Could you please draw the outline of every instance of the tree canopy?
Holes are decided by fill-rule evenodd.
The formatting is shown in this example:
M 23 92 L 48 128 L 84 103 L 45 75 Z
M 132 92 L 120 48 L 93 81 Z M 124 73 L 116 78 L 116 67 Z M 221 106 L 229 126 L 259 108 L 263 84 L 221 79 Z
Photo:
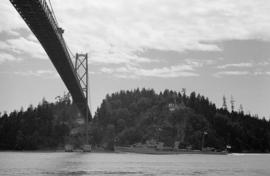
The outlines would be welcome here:
M 205 139 L 205 146 L 213 147 L 219 150 L 225 149 L 227 145 L 231 146 L 233 152 L 266 152 L 270 151 L 270 125 L 269 121 L 248 114 L 244 114 L 242 110 L 238 112 L 233 111 L 229 112 L 227 108 L 217 108 L 215 104 L 211 102 L 205 97 L 199 94 L 193 92 L 188 96 L 183 90 L 183 94 L 174 91 L 166 90 L 157 94 L 153 89 L 137 89 L 130 91 L 122 91 L 106 96 L 101 105 L 97 110 L 94 118 L 92 130 L 98 130 L 99 135 L 103 138 L 95 142 L 101 145 L 113 142 L 119 145 L 130 145 L 136 143 L 144 143 L 148 140 L 155 139 L 153 140 L 164 142 L 165 145 L 173 147 L 175 141 L 179 141 L 182 148 L 190 146 L 194 149 L 201 149 L 201 144 L 203 133 L 207 132 Z M 116 141 L 112 141 L 112 138 L 117 139 Z
M 89 132 L 91 144 L 95 146 L 102 146 L 110 150 L 116 145 L 126 146 L 138 143 L 144 143 L 150 140 L 163 142 L 165 146 L 173 146 L 175 141 L 179 141 L 179 148 L 191 147 L 194 149 L 200 149 L 202 144 L 202 137 L 206 131 L 204 142 L 205 147 L 213 147 L 219 150 L 223 150 L 230 144 L 232 152 L 270 152 L 270 124 L 269 120 L 248 114 L 244 113 L 242 107 L 239 112 L 233 111 L 229 112 L 227 108 L 217 108 L 215 104 L 202 95 L 193 92 L 188 96 L 185 90 L 181 92 L 166 90 L 157 94 L 153 89 L 136 89 L 134 90 L 121 91 L 106 96 L 95 113 L 93 120 L 89 124 L 90 128 Z M 57 97 L 56 103 L 50 103 L 43 99 L 41 103 L 36 107 L 30 105 L 26 110 L 14 111 L 8 114 L 4 113 L 0 115 L 0 150 L 26 150 L 63 148 L 64 144 L 67 142 L 72 130 L 77 127 L 75 122 L 78 115 L 78 111 L 67 95 L 62 97 Z

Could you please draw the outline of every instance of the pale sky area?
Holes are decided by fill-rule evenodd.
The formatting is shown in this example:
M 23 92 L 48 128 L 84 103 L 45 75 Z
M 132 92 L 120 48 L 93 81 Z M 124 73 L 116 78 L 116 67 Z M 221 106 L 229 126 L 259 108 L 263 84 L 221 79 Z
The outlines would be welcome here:
M 234 97 L 236 110 L 242 103 L 245 113 L 257 114 L 261 117 L 270 118 L 270 58 L 270 0 L 264 0 L 128 0 L 51 0 L 60 26 L 65 30 L 64 37 L 68 45 L 73 52 L 85 52 L 89 53 L 90 85 L 92 112 L 99 106 L 103 98 L 108 94 L 121 90 L 140 88 L 154 88 L 157 92 L 169 89 L 179 91 L 183 88 L 187 88 L 187 93 L 194 91 L 206 96 L 220 108 L 224 94 L 227 98 L 227 102 L 229 106 L 230 96 Z M 44 97 L 49 101 L 53 101 L 56 96 L 61 95 L 67 90 L 48 57 L 37 40 L 28 27 L 8 0 L 0 0 L 0 112 L 13 110 L 22 107 L 26 108 L 29 104 L 37 105 Z

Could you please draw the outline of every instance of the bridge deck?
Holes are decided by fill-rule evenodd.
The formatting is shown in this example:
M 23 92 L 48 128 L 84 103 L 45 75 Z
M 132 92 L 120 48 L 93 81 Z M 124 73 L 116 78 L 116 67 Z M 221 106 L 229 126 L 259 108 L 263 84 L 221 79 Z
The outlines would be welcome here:
M 70 93 L 75 103 L 83 115 L 86 113 L 86 108 L 88 111 L 88 115 L 90 112 L 88 105 L 86 107 L 86 98 L 84 94 L 76 73 L 70 56 L 63 38 L 61 33 L 60 33 L 57 25 L 45 0 L 10 0 L 13 5 L 37 38 L 45 50 L 50 59 L 55 67 Z

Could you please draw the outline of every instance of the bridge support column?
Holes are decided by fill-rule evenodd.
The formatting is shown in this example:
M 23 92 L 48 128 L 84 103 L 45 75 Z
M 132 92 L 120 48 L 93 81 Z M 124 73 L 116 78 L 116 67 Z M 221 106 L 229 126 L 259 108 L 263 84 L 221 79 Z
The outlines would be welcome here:
M 89 118 L 88 103 L 88 55 L 87 53 L 85 54 L 76 54 L 75 67 L 76 72 L 86 98 L 85 113 L 85 146 L 84 144 L 83 149 L 86 153 L 87 152 L 91 151 L 91 147 L 89 144 L 89 136 L 88 132 Z

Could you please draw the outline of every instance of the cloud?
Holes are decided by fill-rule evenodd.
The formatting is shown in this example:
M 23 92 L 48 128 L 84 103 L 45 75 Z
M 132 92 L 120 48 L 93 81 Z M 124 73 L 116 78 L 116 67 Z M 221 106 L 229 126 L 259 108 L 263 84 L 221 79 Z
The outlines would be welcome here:
M 187 50 L 218 51 L 223 50 L 217 45 L 213 43 L 217 41 L 253 39 L 265 40 L 270 41 L 270 13 L 269 9 L 270 5 L 270 1 L 266 0 L 255 1 L 251 0 L 176 0 L 117 0 L 111 1 L 107 0 L 97 1 L 91 0 L 87 1 L 83 0 L 65 0 L 65 4 L 61 1 L 53 1 L 53 6 L 60 25 L 65 29 L 64 36 L 73 52 L 82 51 L 89 52 L 91 63 L 104 64 L 145 64 L 154 62 L 149 58 L 144 58 L 136 55 L 135 53 L 144 49 L 151 49 L 182 52 Z M 5 31 L 23 28 L 27 28 L 23 21 L 8 0 L 4 0 L 0 2 L 1 24 L 0 31 Z M 29 53 L 26 49 L 15 45 L 19 50 Z M 36 56 L 35 49 L 32 55 Z
M 212 65 L 218 62 L 219 59 L 189 59 L 191 58 L 183 60 L 188 64 L 194 67 L 204 67 L 202 66 Z
M 247 71 L 221 71 L 223 72 L 218 72 L 213 75 L 216 77 L 231 76 L 242 76 L 249 75 L 251 74 Z
M 144 63 L 148 63 L 159 62 L 158 60 L 151 59 L 144 57 L 140 57 L 134 54 L 135 53 L 128 54 L 123 52 L 119 53 L 116 53 L 118 52 L 107 54 L 109 53 L 99 53 L 95 52 L 97 53 L 91 53 L 89 59 L 89 63 L 92 64 L 102 65 L 103 64 L 127 64 L 136 65 Z
M 201 61 L 194 59 L 185 59 L 183 63 L 179 63 L 179 64 L 162 67 L 155 67 L 147 69 L 140 67 L 142 66 L 136 65 L 126 65 L 119 67 L 102 67 L 100 70 L 101 73 L 108 74 L 115 77 L 120 78 L 136 78 L 136 79 L 144 77 L 168 78 L 187 77 L 195 77 L 200 76 L 196 71 L 197 68 L 203 67 L 204 64 L 208 64 L 208 61 Z
M 270 72 L 268 71 L 255 71 L 254 74 L 256 76 L 270 76 Z
M 40 70 L 32 71 L 34 70 L 30 70 L 26 71 L 20 71 L 14 72 L 12 73 L 16 75 L 23 76 L 38 77 L 46 79 L 56 79 L 60 78 L 58 74 L 54 71 L 50 70 Z
M 239 63 L 229 64 L 221 65 L 216 68 L 221 69 L 225 69 L 231 67 L 236 67 L 241 68 L 246 67 L 244 68 L 249 67 L 249 68 L 254 66 L 252 65 L 254 64 L 250 63 L 246 62 L 248 63 Z
M 11 39 L 9 39 L 5 41 L 0 41 L 0 49 L 18 54 L 20 54 L 25 53 L 30 55 L 31 57 L 39 59 L 46 59 L 48 58 L 45 52 L 42 48 L 40 44 L 32 40 L 27 40 L 26 38 L 20 37 L 19 38 Z
M 15 35 L 18 33 L 14 31 L 17 29 L 23 28 L 26 29 L 27 27 L 26 25 L 16 11 L 14 7 L 13 8 L 9 0 L 1 0 L 0 5 L 0 32 L 4 32 L 3 31 L 10 33 L 9 34 Z
M 167 78 L 186 77 L 194 77 L 199 76 L 199 74 L 195 72 L 193 67 L 192 65 L 184 64 L 180 64 L 182 65 L 178 65 L 166 67 L 147 69 L 146 69 L 130 66 L 121 67 L 115 68 L 110 68 L 104 67 L 99 70 L 103 73 L 109 74 L 119 78 L 133 78 L 148 77 Z
M 104 67 L 99 70 L 103 73 L 105 73 L 110 74 L 114 72 L 114 70 L 110 68 Z
M 258 65 L 261 66 L 266 66 L 270 64 L 269 62 L 265 61 L 263 62 L 259 62 Z
M 85 51 L 93 54 L 91 57 L 92 63 L 96 62 L 104 64 L 114 62 L 114 57 L 117 64 L 137 62 L 140 57 L 136 56 L 135 52 L 140 51 L 146 48 L 162 50 L 168 50 L 181 52 L 187 50 L 218 51 L 222 50 L 212 41 L 252 39 L 257 39 L 270 40 L 270 24 L 269 26 L 270 14 L 268 8 L 270 4 L 267 0 L 256 1 L 252 0 L 241 0 L 237 1 L 231 0 L 149 0 L 136 0 L 93 1 L 77 0 L 76 2 L 72 0 L 66 0 L 65 3 L 58 1 L 54 1 L 53 4 L 60 26 L 65 29 L 65 38 L 73 51 Z
M 185 77 L 195 76 L 199 76 L 199 75 L 193 72 L 192 73 L 193 69 L 190 65 L 175 65 L 177 66 L 164 67 L 160 68 L 148 69 L 140 69 L 135 72 L 138 76 L 156 77 L 165 78 Z
M 16 61 L 17 62 L 23 60 L 21 58 L 15 57 L 13 55 L 5 53 L 0 53 L 0 64 L 5 62 L 8 61 Z

